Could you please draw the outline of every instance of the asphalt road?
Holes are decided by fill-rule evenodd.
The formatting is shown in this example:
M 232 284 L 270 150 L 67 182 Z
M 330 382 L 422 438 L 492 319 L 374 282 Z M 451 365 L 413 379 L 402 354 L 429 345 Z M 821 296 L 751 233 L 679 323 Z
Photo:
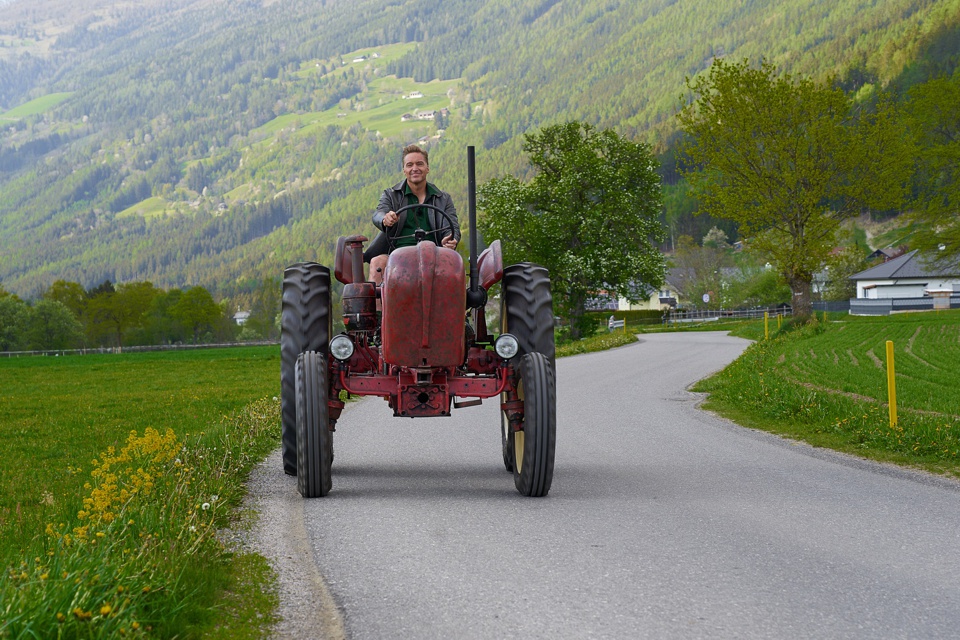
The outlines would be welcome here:
M 337 621 L 326 626 L 354 638 L 957 638 L 960 628 L 960 484 L 839 456 L 738 427 L 696 408 L 699 398 L 685 387 L 736 358 L 747 342 L 718 333 L 645 335 L 638 345 L 558 360 L 558 443 L 553 488 L 546 499 L 521 498 L 501 461 L 497 402 L 456 411 L 451 419 L 394 419 L 384 401 L 371 398 L 347 407 L 335 437 L 334 487 L 329 497 L 299 502 L 293 478 L 278 477 L 272 488 L 305 524 L 301 546 L 311 550 Z M 295 551 L 287 553 L 295 565 L 309 560 Z M 319 611 L 320 602 L 306 602 L 306 610 Z

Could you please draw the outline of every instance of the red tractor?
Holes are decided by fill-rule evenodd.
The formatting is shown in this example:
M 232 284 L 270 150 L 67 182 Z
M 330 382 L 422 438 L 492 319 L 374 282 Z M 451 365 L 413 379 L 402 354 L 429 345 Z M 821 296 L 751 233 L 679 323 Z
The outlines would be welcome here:
M 468 146 L 470 282 L 460 253 L 429 241 L 419 229 L 417 245 L 398 248 L 390 253 L 380 287 L 365 279 L 363 270 L 363 236 L 339 237 L 333 274 L 343 285 L 341 311 L 345 332 L 332 336 L 331 269 L 312 262 L 294 264 L 284 271 L 281 320 L 282 446 L 284 472 L 298 477 L 298 491 L 306 498 L 325 496 L 332 487 L 333 435 L 344 405 L 340 392 L 353 396 L 383 396 L 395 416 L 416 418 L 450 416 L 451 409 L 479 405 L 484 398 L 500 396 L 503 463 L 513 474 L 517 490 L 525 496 L 546 496 L 552 483 L 556 439 L 554 315 L 547 269 L 527 262 L 503 267 L 499 240 L 477 256 L 474 150 Z M 489 288 L 502 280 L 500 335 L 489 333 L 484 313 Z

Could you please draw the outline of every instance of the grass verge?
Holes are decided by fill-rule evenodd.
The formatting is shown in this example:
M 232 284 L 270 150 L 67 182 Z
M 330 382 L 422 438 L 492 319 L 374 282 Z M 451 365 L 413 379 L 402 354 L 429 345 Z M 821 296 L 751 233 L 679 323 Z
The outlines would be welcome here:
M 611 333 L 599 333 L 581 340 L 573 342 L 558 343 L 556 347 L 556 356 L 560 357 L 606 350 L 637 342 L 637 337 L 631 332 L 624 333 L 620 332 L 613 332 Z
M 960 357 L 960 312 L 941 312 L 873 318 L 844 317 L 843 321 L 825 322 L 818 319 L 799 328 L 788 323 L 768 340 L 756 341 L 731 366 L 694 386 L 694 390 L 710 393 L 705 407 L 743 425 L 882 462 L 887 462 L 960 477 L 960 377 L 954 373 Z M 894 342 L 894 359 L 897 376 L 897 422 L 891 425 L 886 393 L 885 341 Z M 756 326 L 746 330 L 756 336 Z
M 275 397 L 279 357 L 276 348 L 251 348 L 180 353 L 30 358 L 0 363 L 0 382 L 5 390 L 0 405 L 0 429 L 17 456 L 4 456 L 0 544 L 4 568 L 0 576 L 0 638 L 216 637 L 251 638 L 264 636 L 277 596 L 261 585 L 273 583 L 271 570 L 261 556 L 232 553 L 217 536 L 216 531 L 229 525 L 245 491 L 243 483 L 250 469 L 277 445 L 279 404 Z

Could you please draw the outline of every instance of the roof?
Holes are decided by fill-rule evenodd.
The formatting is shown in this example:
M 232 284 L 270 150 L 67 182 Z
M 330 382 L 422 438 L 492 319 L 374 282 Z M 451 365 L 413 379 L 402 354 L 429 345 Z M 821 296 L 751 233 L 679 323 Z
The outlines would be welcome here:
M 892 259 L 902 255 L 906 252 L 902 248 L 898 247 L 886 247 L 888 248 L 878 249 L 872 252 L 868 257 L 868 259 L 882 257 L 886 260 Z
M 955 277 L 960 276 L 960 265 L 956 264 L 945 267 L 927 261 L 915 250 L 910 252 L 859 273 L 850 276 L 850 280 L 870 280 L 941 277 Z

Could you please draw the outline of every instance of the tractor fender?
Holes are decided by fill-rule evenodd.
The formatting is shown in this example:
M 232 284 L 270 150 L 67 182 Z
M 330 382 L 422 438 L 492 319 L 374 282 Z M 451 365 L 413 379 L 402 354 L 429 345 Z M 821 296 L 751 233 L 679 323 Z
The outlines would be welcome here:
M 485 290 L 489 290 L 490 287 L 499 282 L 503 276 L 503 263 L 500 239 L 492 241 L 494 242 L 480 254 L 477 263 L 481 286 Z

